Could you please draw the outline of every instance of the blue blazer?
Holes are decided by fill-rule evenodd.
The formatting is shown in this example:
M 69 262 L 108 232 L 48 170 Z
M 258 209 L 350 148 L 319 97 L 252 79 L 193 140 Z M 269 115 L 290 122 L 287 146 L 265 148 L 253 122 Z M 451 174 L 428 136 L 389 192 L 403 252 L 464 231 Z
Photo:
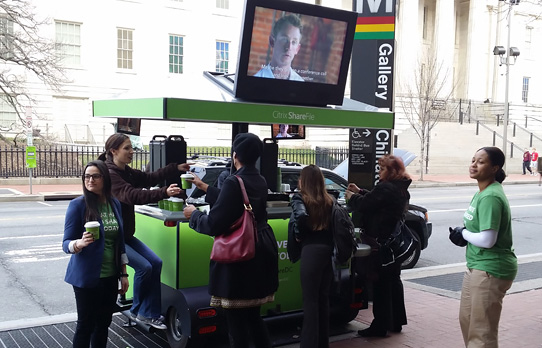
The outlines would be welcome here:
M 65 279 L 66 282 L 77 287 L 88 288 L 97 286 L 99 282 L 105 242 L 103 221 L 99 218 L 100 228 L 100 238 L 81 250 L 81 252 L 72 255 L 68 264 Z M 64 252 L 71 254 L 69 250 L 69 245 L 71 241 L 81 238 L 85 230 L 85 213 L 86 205 L 83 195 L 72 200 L 68 206 L 65 218 L 64 236 L 62 245 Z M 119 225 L 119 231 L 117 240 L 115 253 L 117 265 L 120 275 L 120 268 L 121 262 L 125 264 L 128 260 L 126 255 L 123 228 L 123 223 L 120 203 L 116 198 L 112 198 L 111 205 Z

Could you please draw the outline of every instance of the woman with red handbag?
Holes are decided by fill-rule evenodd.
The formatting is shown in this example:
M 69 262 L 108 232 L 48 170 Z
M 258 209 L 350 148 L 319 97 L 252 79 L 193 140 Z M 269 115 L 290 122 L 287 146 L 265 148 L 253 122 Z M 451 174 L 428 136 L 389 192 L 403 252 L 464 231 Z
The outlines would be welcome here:
M 193 183 L 200 189 L 206 192 L 206 201 L 212 205 L 208 215 L 198 210 L 193 205 L 187 205 L 184 210 L 185 217 L 189 219 L 190 227 L 200 233 L 212 236 L 228 235 L 230 228 L 244 213 L 245 209 L 242 190 L 237 176 L 242 179 L 257 223 L 257 239 L 254 259 L 230 263 L 210 261 L 209 282 L 209 290 L 212 307 L 223 307 L 228 327 L 231 348 L 249 347 L 251 338 L 256 348 L 271 347 L 269 335 L 260 313 L 260 306 L 274 300 L 274 294 L 278 288 L 278 253 L 276 240 L 272 229 L 267 222 L 267 200 L 268 190 L 266 181 L 260 174 L 255 165 L 263 150 L 263 143 L 256 135 L 249 133 L 241 133 L 236 136 L 233 143 L 233 165 L 236 171 L 225 179 L 220 189 L 203 183 L 199 178 L 194 177 Z

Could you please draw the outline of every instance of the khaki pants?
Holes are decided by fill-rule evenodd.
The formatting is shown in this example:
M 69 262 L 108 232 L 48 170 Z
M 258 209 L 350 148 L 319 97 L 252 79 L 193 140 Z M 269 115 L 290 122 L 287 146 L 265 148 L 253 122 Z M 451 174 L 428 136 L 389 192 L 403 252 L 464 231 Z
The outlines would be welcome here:
M 505 294 L 512 284 L 512 280 L 507 280 L 496 278 L 483 271 L 470 269 L 465 272 L 462 289 L 459 316 L 459 320 L 466 348 L 498 348 L 498 328 L 502 307 L 502 301 Z

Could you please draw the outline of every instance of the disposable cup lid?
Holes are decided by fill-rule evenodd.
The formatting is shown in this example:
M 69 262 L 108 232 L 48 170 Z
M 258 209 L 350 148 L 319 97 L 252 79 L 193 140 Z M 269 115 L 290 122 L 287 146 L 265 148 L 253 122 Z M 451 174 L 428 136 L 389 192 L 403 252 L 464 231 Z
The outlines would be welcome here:
M 194 176 L 191 174 L 185 173 L 187 174 L 183 174 L 182 173 L 181 178 L 186 179 L 192 179 Z
M 90 221 L 86 223 L 85 223 L 84 227 L 87 228 L 99 227 L 100 225 L 98 221 Z
M 171 197 L 169 200 L 172 202 L 183 202 L 183 199 L 175 197 Z

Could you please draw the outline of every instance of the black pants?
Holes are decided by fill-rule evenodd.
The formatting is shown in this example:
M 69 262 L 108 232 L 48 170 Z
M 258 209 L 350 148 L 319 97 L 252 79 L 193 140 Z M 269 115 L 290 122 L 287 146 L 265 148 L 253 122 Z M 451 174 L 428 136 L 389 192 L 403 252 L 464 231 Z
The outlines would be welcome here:
M 93 288 L 80 288 L 73 285 L 75 296 L 78 316 L 76 329 L 73 341 L 73 348 L 87 348 L 91 346 L 94 348 L 105 348 L 108 340 L 108 330 L 112 320 L 112 316 L 115 306 L 118 293 L 118 281 L 117 277 L 109 277 L 107 278 L 101 278 L 98 286 Z
M 402 325 L 407 325 L 406 311 L 404 301 L 404 290 L 400 275 L 401 271 L 400 264 L 386 267 L 379 267 L 376 278 L 373 283 L 373 311 L 374 319 L 371 324 L 371 328 L 373 328 L 377 331 L 399 330 Z
M 333 274 L 331 261 L 332 247 L 324 244 L 308 244 L 303 246 L 301 253 L 300 275 L 303 299 L 303 321 L 300 348 L 325 348 L 329 347 L 329 293 L 333 278 Z
M 530 161 L 523 161 L 523 174 L 526 174 L 526 168 L 531 174 L 532 172 L 532 170 L 530 168 Z
M 260 314 L 260 306 L 257 307 L 235 309 L 224 309 L 225 316 L 227 321 L 230 344 L 231 348 L 248 348 L 250 343 L 250 336 L 256 348 L 271 348 L 271 344 L 267 328 Z

